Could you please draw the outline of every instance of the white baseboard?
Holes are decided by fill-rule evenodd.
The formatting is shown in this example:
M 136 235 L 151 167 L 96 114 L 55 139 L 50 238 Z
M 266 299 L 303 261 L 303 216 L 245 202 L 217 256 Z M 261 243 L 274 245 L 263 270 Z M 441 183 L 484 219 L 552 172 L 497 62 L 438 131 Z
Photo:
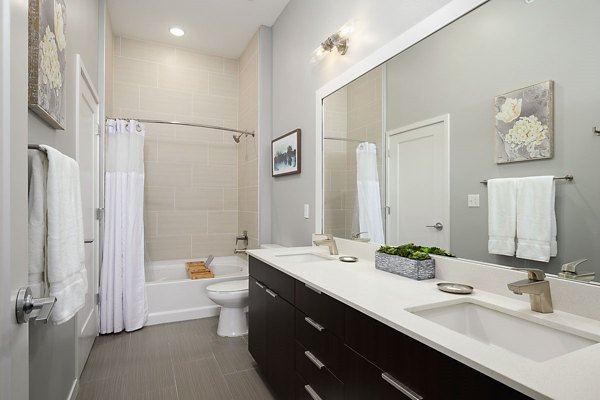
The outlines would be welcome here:
M 215 305 L 213 306 L 208 306 L 197 308 L 193 308 L 162 312 L 150 313 L 147 321 L 146 326 L 168 323 L 195 319 L 211 317 L 219 315 L 221 306 Z
M 71 389 L 67 398 L 67 400 L 76 400 L 78 394 L 79 388 L 79 379 L 75 379 L 73 382 Z

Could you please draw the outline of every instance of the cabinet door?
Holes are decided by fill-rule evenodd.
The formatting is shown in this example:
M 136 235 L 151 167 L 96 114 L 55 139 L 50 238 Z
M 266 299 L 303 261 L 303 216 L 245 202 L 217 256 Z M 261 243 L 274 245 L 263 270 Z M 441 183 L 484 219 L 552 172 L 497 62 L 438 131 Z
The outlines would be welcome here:
M 266 372 L 267 362 L 267 338 L 266 331 L 267 327 L 266 323 L 267 309 L 267 295 L 265 286 L 252 277 L 249 277 L 249 298 L 248 321 L 249 326 L 248 333 L 248 347 L 249 351 L 261 369 Z
M 278 397 L 283 400 L 294 398 L 294 329 L 295 308 L 276 293 L 269 289 L 266 289 L 267 294 L 266 306 L 267 318 L 266 316 L 267 364 L 266 375 L 269 383 Z

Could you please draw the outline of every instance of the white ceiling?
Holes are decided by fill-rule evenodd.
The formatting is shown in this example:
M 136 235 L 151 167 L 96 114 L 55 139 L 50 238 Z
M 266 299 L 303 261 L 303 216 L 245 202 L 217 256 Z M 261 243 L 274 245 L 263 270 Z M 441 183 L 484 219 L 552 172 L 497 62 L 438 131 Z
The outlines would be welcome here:
M 288 0 L 107 0 L 114 35 L 159 42 L 194 49 L 207 53 L 232 58 L 238 58 L 260 25 L 272 26 L 289 1 Z M 184 29 L 185 37 L 174 37 L 169 32 L 169 28 L 174 26 Z

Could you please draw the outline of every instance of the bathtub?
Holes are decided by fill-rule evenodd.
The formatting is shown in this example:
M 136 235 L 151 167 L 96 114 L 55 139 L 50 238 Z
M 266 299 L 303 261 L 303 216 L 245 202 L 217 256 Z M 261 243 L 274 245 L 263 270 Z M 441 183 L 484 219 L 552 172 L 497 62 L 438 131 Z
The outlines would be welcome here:
M 216 278 L 191 280 L 187 276 L 185 261 L 197 261 L 205 259 L 157 261 L 151 262 L 146 266 L 146 287 L 148 310 L 148 320 L 146 325 L 152 325 L 215 316 L 219 314 L 220 308 L 206 296 L 206 287 L 215 283 L 239 279 L 248 278 L 248 269 L 247 256 L 243 256 L 235 256 L 215 257 L 210 267 Z

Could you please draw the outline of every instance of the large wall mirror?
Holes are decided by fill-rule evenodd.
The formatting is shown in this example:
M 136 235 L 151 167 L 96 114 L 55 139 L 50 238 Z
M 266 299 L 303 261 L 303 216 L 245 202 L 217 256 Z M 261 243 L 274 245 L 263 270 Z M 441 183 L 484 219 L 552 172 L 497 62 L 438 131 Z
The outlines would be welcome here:
M 322 101 L 322 231 L 339 237 L 394 245 L 409 242 L 448 248 L 459 257 L 500 265 L 543 268 L 548 273 L 559 274 L 562 265 L 580 259 L 588 259 L 578 270 L 596 272 L 596 280 L 600 282 L 600 138 L 593 133 L 593 126 L 600 126 L 600 51 L 596 19 L 600 12 L 600 2 L 585 0 L 562 1 L 558 0 L 490 0 L 350 83 L 324 97 Z M 574 180 L 556 180 L 555 206 L 558 250 L 548 263 L 497 255 L 488 253 L 488 188 L 482 181 L 486 179 L 548 175 L 559 177 L 572 174 Z M 536 147 L 533 156 L 542 154 L 548 158 L 527 161 L 500 163 L 499 154 L 512 158 L 511 149 L 496 148 L 498 129 L 511 122 L 516 136 L 522 127 L 515 124 L 536 106 L 547 106 L 553 114 L 522 124 L 536 124 L 545 135 L 547 148 Z M 547 81 L 553 82 L 517 93 L 524 99 L 509 110 L 501 108 L 498 98 L 506 102 L 504 94 Z M 523 148 L 531 149 L 521 136 Z

